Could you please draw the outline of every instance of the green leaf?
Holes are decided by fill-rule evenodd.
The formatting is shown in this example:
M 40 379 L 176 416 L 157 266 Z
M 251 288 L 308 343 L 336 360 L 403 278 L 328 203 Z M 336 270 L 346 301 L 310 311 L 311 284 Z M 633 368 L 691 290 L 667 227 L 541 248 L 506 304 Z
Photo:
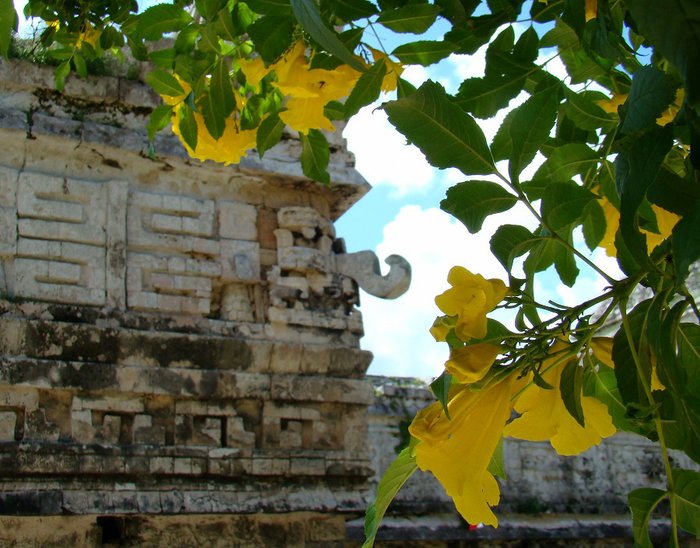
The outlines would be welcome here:
M 246 3 L 251 10 L 258 14 L 265 15 L 280 16 L 284 17 L 293 15 L 292 8 L 289 0 L 246 0 Z
M 17 31 L 18 22 L 18 18 L 14 8 L 14 4 L 12 0 L 0 0 L 0 55 L 7 57 L 13 31 Z
M 441 85 L 427 80 L 413 95 L 386 103 L 382 107 L 387 113 L 390 121 L 409 141 L 419 147 L 431 165 L 440 168 L 455 167 L 468 175 L 495 173 L 495 166 L 483 133 L 476 122 L 449 99 Z
M 65 86 L 65 80 L 70 72 L 70 60 L 63 62 L 57 66 L 54 73 L 55 85 L 57 90 L 62 92 Z
M 160 105 L 151 112 L 146 128 L 149 140 L 149 141 L 153 141 L 156 133 L 167 126 L 171 119 L 173 108 L 171 105 Z
M 405 33 L 422 34 L 430 28 L 436 20 L 440 10 L 438 6 L 427 4 L 410 4 L 405 6 L 390 10 L 383 11 L 377 19 L 377 21 L 394 32 Z
M 606 131 L 613 129 L 617 124 L 617 117 L 605 111 L 595 102 L 607 98 L 603 93 L 597 92 L 584 91 L 579 93 L 566 89 L 566 101 L 564 105 L 567 116 L 580 128 L 586 130 L 595 130 L 600 128 Z
M 448 404 L 449 391 L 453 377 L 445 371 L 430 384 L 430 389 L 440 403 L 448 419 L 450 419 Z
M 219 5 L 221 4 L 220 0 L 195 0 L 195 5 L 198 13 L 204 17 L 207 20 L 213 19 L 216 15 L 221 6 Z
M 583 232 L 585 243 L 591 251 L 595 250 L 602 240 L 606 233 L 607 225 L 604 212 L 597 200 L 591 200 L 586 207 L 586 214 L 583 220 Z
M 589 170 L 596 169 L 600 160 L 599 154 L 586 145 L 578 143 L 569 143 L 558 147 L 551 151 L 550 155 L 538 169 L 533 177 L 532 181 L 547 184 L 557 182 L 565 182 L 570 180 L 577 174 L 585 175 Z M 543 194 L 529 195 L 531 199 L 540 199 Z
M 507 480 L 507 474 L 505 468 L 503 456 L 503 437 L 501 437 L 488 465 L 487 471 L 493 475 L 504 480 Z
M 410 448 L 404 448 L 383 475 L 377 487 L 377 493 L 375 499 L 367 508 L 364 527 L 365 540 L 361 548 L 372 548 L 375 538 L 382 519 L 390 503 L 404 484 L 417 469 L 415 459 L 411 454 Z
M 381 86 L 387 71 L 386 65 L 384 59 L 379 59 L 368 71 L 361 75 L 345 102 L 345 119 L 349 118 L 354 115 L 363 107 L 371 103 L 377 99 L 381 92 Z
M 649 525 L 652 512 L 661 501 L 667 496 L 666 492 L 659 489 L 651 488 L 640 488 L 633 491 L 628 494 L 628 502 L 632 514 L 633 530 L 635 545 L 641 548 L 654 548 L 649 535 Z
M 510 134 L 510 130 L 515 114 L 515 110 L 510 110 L 505 117 L 492 141 L 491 148 L 494 159 L 497 162 L 508 159 L 510 157 L 512 150 L 512 140 Z
M 634 74 L 629 96 L 622 111 L 622 120 L 620 131 L 624 133 L 632 133 L 645 130 L 656 126 L 656 119 L 673 101 L 675 97 L 675 90 L 664 73 L 655 67 L 647 66 L 640 69 Z
M 205 125 L 208 131 L 214 139 L 218 140 L 223 134 L 225 130 L 226 119 L 221 108 L 221 103 L 217 102 L 210 92 L 205 92 L 202 96 L 197 104 L 198 109 L 201 113 L 204 119 Z
M 411 83 L 404 79 L 399 77 L 397 80 L 397 98 L 400 99 L 407 97 L 415 93 L 417 88 L 411 84 Z
M 226 8 L 220 10 L 216 22 L 216 29 L 220 38 L 231 43 L 235 43 L 239 35 L 244 33 L 246 28 L 255 20 L 255 14 L 248 8 L 247 4 L 237 2 L 234 6 L 232 11 Z
M 585 427 L 585 420 L 581 403 L 581 393 L 583 386 L 584 369 L 575 359 L 566 364 L 561 374 L 560 391 L 563 403 L 570 415 L 583 427 Z
M 260 124 L 256 135 L 257 149 L 259 156 L 262 158 L 265 152 L 274 146 L 280 141 L 285 125 L 280 119 L 277 114 L 272 114 L 264 119 Z
M 154 66 L 162 68 L 167 71 L 171 70 L 174 64 L 175 60 L 176 54 L 175 50 L 171 48 L 166 48 L 168 49 L 153 51 L 148 53 L 148 59 L 152 62 Z M 149 75 L 147 73 L 146 77 Z
M 490 247 L 492 252 L 503 266 L 508 273 L 510 273 L 514 259 L 526 253 L 539 239 L 532 234 L 527 228 L 519 225 L 504 224 L 497 229 L 490 241 Z
M 553 238 L 542 236 L 533 245 L 524 263 L 525 274 L 532 274 L 543 271 L 550 267 L 554 262 L 555 257 L 560 244 L 557 243 Z
M 369 17 L 377 13 L 377 7 L 371 2 L 367 0 L 336 0 L 332 2 L 327 2 L 335 15 L 345 22 L 355 21 L 355 20 Z
M 582 45 L 575 31 L 561 19 L 558 19 L 554 28 L 547 33 L 541 40 L 541 47 L 548 47 L 556 44 L 559 49 L 560 57 L 566 68 L 572 84 L 586 83 L 590 80 L 594 80 L 605 85 L 610 81 L 609 71 L 612 67 L 612 63 L 609 67 L 601 67 L 603 59 L 599 57 L 594 59 Z
M 321 131 L 312 129 L 306 134 L 300 134 L 300 139 L 302 144 L 301 161 L 302 169 L 304 174 L 311 179 L 326 184 L 330 184 L 330 176 L 327 170 L 329 162 L 329 148 L 327 140 Z
M 530 369 L 533 374 L 533 381 L 535 385 L 546 390 L 554 390 L 554 387 L 547 382 L 542 376 L 540 372 L 537 367 L 534 367 Z
M 670 311 L 666 312 L 667 305 L 662 297 L 658 296 L 654 299 L 650 309 L 647 330 L 649 342 L 653 349 L 657 359 L 656 371 L 661 382 L 667 387 L 671 388 L 677 396 L 682 397 L 686 383 L 685 374 L 677 359 L 677 345 L 676 340 L 681 319 L 687 305 L 683 300 L 673 306 Z
M 424 66 L 429 66 L 447 57 L 452 54 L 456 46 L 450 42 L 444 41 L 417 41 L 401 45 L 392 51 L 392 55 L 396 56 L 403 64 L 418 64 Z
M 572 250 L 573 246 L 572 235 L 570 229 L 565 237 L 568 247 L 558 240 L 554 240 L 555 244 L 553 258 L 556 271 L 563 283 L 569 287 L 573 287 L 579 274 L 579 270 Z
M 138 15 L 138 22 L 135 34 L 139 38 L 151 41 L 155 41 L 161 39 L 165 33 L 176 32 L 181 30 L 193 19 L 185 9 L 172 4 L 158 4 L 149 8 L 142 13 Z
M 177 79 L 170 73 L 159 69 L 155 69 L 146 74 L 145 80 L 155 91 L 161 95 L 170 96 L 177 96 L 184 95 L 185 92 Z
M 683 217 L 676 225 L 672 231 L 673 259 L 676 269 L 676 284 L 679 285 L 683 283 L 688 276 L 690 271 L 690 267 L 700 258 L 700 203 L 696 202 L 694 209 Z
M 329 101 L 324 107 L 324 115 L 330 120 L 345 120 L 345 108 L 344 104 L 338 101 Z
M 666 390 L 662 392 L 654 392 L 655 400 L 661 404 L 659 411 L 661 418 L 664 437 L 667 447 L 682 451 L 695 462 L 700 463 L 700 414 L 697 410 L 697 406 L 689 406 L 688 401 L 681 398 L 674 392 Z
M 646 245 L 646 237 L 639 232 L 639 222 L 637 216 L 637 212 L 645 197 L 646 192 L 658 173 L 666 155 L 673 145 L 673 129 L 670 124 L 662 128 L 657 126 L 628 142 L 624 150 L 620 152 L 615 160 L 616 182 L 620 197 L 620 234 L 630 253 L 637 263 L 644 264 L 648 261 Z
M 517 74 L 502 76 L 492 76 L 481 78 L 470 78 L 462 82 L 456 96 L 455 101 L 461 108 L 479 118 L 485 119 L 493 117 L 498 111 L 508 106 L 511 100 L 521 92 L 526 81 L 526 74 Z
M 680 527 L 696 536 L 696 538 L 700 538 L 700 473 L 692 470 L 672 469 L 673 486 L 673 490 L 670 494 L 675 502 L 678 522 Z
M 189 32 L 178 45 L 178 51 L 187 52 L 193 51 L 196 44 L 196 38 L 199 38 L 198 46 L 202 51 L 220 54 L 222 50 L 220 37 L 218 31 L 218 25 L 211 23 L 200 27 L 196 37 L 193 33 Z M 181 32 L 178 39 L 183 36 L 184 32 Z
M 73 64 L 78 75 L 83 78 L 86 78 L 88 74 L 87 69 L 86 63 L 84 58 L 79 52 L 75 52 L 72 58 Z
M 648 404 L 643 384 L 650 385 L 651 373 L 651 352 L 646 335 L 647 331 L 647 321 L 651 300 L 645 300 L 638 304 L 627 316 L 630 328 L 630 336 L 635 348 L 631 347 L 623 325 L 618 330 L 613 339 L 612 359 L 615 364 L 615 372 L 618 388 L 625 404 L 635 404 L 644 405 Z M 644 378 L 639 380 L 637 368 L 634 358 L 635 353 L 639 359 L 639 364 Z
M 323 22 L 317 5 L 315 0 L 290 0 L 294 14 L 302 28 L 329 53 L 341 60 L 359 72 L 366 72 L 366 68 L 343 43 L 333 31 Z
M 556 90 L 549 90 L 532 96 L 524 103 L 517 108 L 510 129 L 510 135 L 512 142 L 512 147 L 509 165 L 509 174 L 513 182 L 519 181 L 520 172 L 532 161 L 544 142 L 548 139 L 551 130 L 556 120 L 559 98 Z
M 652 0 L 627 0 L 624 5 L 629 9 L 640 32 L 662 54 L 672 62 L 684 77 L 687 91 L 686 98 L 690 106 L 697 108 L 700 104 L 700 74 L 697 69 L 700 64 L 700 4 L 695 0 L 673 0 L 666 2 L 659 2 Z
M 351 28 L 341 33 L 339 36 L 341 40 L 346 46 L 348 49 L 353 50 L 361 43 L 365 28 L 360 27 Z
M 678 333 L 679 355 L 679 361 L 686 375 L 686 381 L 685 390 L 690 394 L 700 394 L 700 328 L 697 324 L 681 323 Z
M 542 199 L 541 214 L 550 229 L 557 231 L 578 223 L 584 215 L 586 207 L 596 198 L 588 189 L 569 181 L 549 184 L 547 190 Z
M 182 137 L 191 149 L 195 151 L 198 137 L 198 130 L 193 111 L 191 108 L 184 104 L 180 108 L 180 120 L 179 129 Z
M 518 198 L 496 183 L 488 181 L 471 180 L 456 184 L 448 190 L 445 199 L 441 201 L 440 206 L 443 211 L 451 214 L 462 222 L 472 234 L 479 232 L 486 217 L 493 214 L 507 211 L 517 203 Z
M 586 384 L 584 388 L 584 394 L 594 397 L 605 404 L 612 419 L 613 423 L 617 429 L 636 433 L 645 435 L 635 424 L 628 420 L 627 413 L 627 408 L 623 402 L 618 388 L 614 370 L 602 363 L 598 363 L 595 368 L 590 368 Z
M 293 21 L 290 17 L 268 16 L 263 16 L 258 19 L 248 27 L 247 31 L 255 46 L 255 50 L 259 53 L 261 57 L 266 64 L 272 63 L 284 53 L 291 45 L 294 38 L 293 32 L 294 26 Z
M 668 156 L 664 163 L 656 178 L 649 188 L 646 196 L 649 201 L 669 211 L 681 216 L 689 214 L 697 207 L 697 204 L 700 200 L 700 186 L 693 180 L 687 177 L 682 178 L 668 168 Z

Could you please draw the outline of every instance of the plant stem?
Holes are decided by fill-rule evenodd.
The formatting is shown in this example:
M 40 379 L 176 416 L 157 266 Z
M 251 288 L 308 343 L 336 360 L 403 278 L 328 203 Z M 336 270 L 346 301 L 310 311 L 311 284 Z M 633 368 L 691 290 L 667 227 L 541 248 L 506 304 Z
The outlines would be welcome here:
M 626 311 L 627 296 L 620 301 L 619 307 L 622 319 L 622 325 L 630 350 L 637 373 L 638 379 L 644 389 L 645 395 L 652 410 L 655 425 L 661 449 L 663 464 L 667 479 L 667 483 L 670 502 L 670 506 L 672 526 L 672 534 L 673 546 L 678 546 L 678 534 L 677 511 L 676 503 L 674 495 L 674 488 L 672 471 L 662 426 L 661 418 L 652 393 L 649 381 L 644 374 L 638 352 L 634 340 Z

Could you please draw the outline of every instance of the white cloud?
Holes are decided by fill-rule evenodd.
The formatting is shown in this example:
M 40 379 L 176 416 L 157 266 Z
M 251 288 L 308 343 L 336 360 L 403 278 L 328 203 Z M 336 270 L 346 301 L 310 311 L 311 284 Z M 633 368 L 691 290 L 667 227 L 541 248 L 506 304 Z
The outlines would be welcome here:
M 447 275 L 452 266 L 461 265 L 488 278 L 493 277 L 505 278 L 505 272 L 490 251 L 489 245 L 490 235 L 500 223 L 506 222 L 502 215 L 489 218 L 480 235 L 471 235 L 462 224 L 437 208 L 424 209 L 416 205 L 402 207 L 396 218 L 384 227 L 383 240 L 377 248 L 377 254 L 382 258 L 395 253 L 401 255 L 411 263 L 413 271 L 412 285 L 406 294 L 393 301 L 385 301 L 363 294 L 362 309 L 366 334 L 361 345 L 374 353 L 375 358 L 369 373 L 399 376 L 434 377 L 442 371 L 447 352 L 446 344 L 435 342 L 428 330 L 436 316 L 441 314 L 434 302 L 434 297 L 448 288 Z M 523 222 L 525 218 L 522 212 L 515 209 L 509 213 L 508 222 Z
M 489 217 L 484 224 L 483 230 L 477 235 L 470 234 L 462 224 L 437 208 L 425 208 L 415 205 L 403 206 L 396 218 L 384 227 L 382 242 L 376 247 L 377 254 L 382 258 L 395 253 L 401 255 L 409 261 L 413 270 L 412 284 L 407 293 L 395 300 L 386 301 L 363 294 L 361 307 L 366 333 L 361 345 L 374 353 L 375 358 L 369 370 L 370 374 L 431 378 L 441 373 L 448 353 L 446 343 L 436 343 L 428 331 L 435 317 L 442 314 L 434 303 L 434 297 L 449 287 L 446 280 L 450 268 L 458 264 L 486 277 L 506 279 L 506 272 L 491 253 L 489 243 L 491 236 L 498 226 L 505 223 L 518 224 L 534 228 L 535 221 L 525 208 L 516 207 L 507 212 Z M 581 274 L 573 289 L 559 282 L 554 271 L 537 275 L 535 289 L 538 301 L 545 303 L 551 300 L 570 307 L 600 294 L 608 285 L 604 279 L 587 267 L 582 269 Z M 620 277 L 615 260 L 605 256 L 604 251 L 599 249 L 589 255 L 594 263 L 613 277 Z M 513 314 L 506 311 L 497 311 L 496 318 L 513 328 Z
M 390 125 L 384 111 L 376 110 L 376 104 L 360 109 L 360 112 L 349 121 L 344 131 L 344 136 L 347 140 L 349 149 L 356 155 L 356 168 L 373 186 L 384 185 L 391 186 L 398 196 L 423 190 L 431 184 L 435 171 L 428 163 L 418 149 L 412 145 L 406 145 L 406 138 Z

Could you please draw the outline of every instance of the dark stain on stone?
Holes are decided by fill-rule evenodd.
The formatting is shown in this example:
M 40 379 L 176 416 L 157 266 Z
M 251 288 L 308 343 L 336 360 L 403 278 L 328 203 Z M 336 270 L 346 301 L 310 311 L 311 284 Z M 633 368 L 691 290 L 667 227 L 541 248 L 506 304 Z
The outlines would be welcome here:
M 25 351 L 27 355 L 45 358 L 49 357 L 72 361 L 116 362 L 119 349 L 119 338 L 117 332 L 112 329 L 95 329 L 80 325 L 60 324 L 53 322 L 38 321 L 26 324 L 25 335 L 26 344 Z
M 84 390 L 100 390 L 117 386 L 116 377 L 116 367 L 106 364 L 86 364 L 82 366 L 70 363 L 59 369 L 60 375 L 60 385 L 64 387 L 72 387 Z
M 203 372 L 199 384 L 200 395 L 206 397 L 212 397 L 216 395 L 218 390 L 219 376 L 217 372 L 209 370 Z M 235 378 L 231 384 L 234 384 L 231 388 L 235 387 Z

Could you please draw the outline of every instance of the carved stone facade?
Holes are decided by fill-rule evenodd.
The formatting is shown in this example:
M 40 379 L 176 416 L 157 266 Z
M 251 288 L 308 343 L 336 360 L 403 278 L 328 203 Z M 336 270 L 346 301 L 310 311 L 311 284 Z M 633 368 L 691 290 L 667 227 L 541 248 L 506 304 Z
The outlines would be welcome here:
M 0 66 L 0 318 L 0 512 L 7 515 L 100 515 L 111 528 L 120 524 L 104 516 L 200 514 L 238 516 L 238 524 L 253 531 L 234 538 L 242 545 L 259 545 L 267 534 L 255 528 L 271 521 L 244 517 L 256 511 L 290 516 L 282 528 L 303 543 L 321 545 L 344 538 L 344 515 L 364 511 L 370 475 L 366 412 L 374 394 L 363 376 L 372 356 L 358 347 L 363 328 L 358 305 L 358 283 L 377 295 L 395 297 L 407 288 L 411 268 L 395 257 L 389 275 L 382 277 L 373 254 L 346 254 L 332 222 L 368 189 L 338 137 L 332 135 L 331 188 L 303 179 L 298 163 L 299 143 L 289 136 L 263 159 L 249 158 L 235 168 L 190 161 L 173 136 L 160 135 L 151 156 L 143 127 L 156 99 L 139 83 L 116 78 L 69 79 L 64 95 L 53 92 L 52 68 L 7 61 Z

